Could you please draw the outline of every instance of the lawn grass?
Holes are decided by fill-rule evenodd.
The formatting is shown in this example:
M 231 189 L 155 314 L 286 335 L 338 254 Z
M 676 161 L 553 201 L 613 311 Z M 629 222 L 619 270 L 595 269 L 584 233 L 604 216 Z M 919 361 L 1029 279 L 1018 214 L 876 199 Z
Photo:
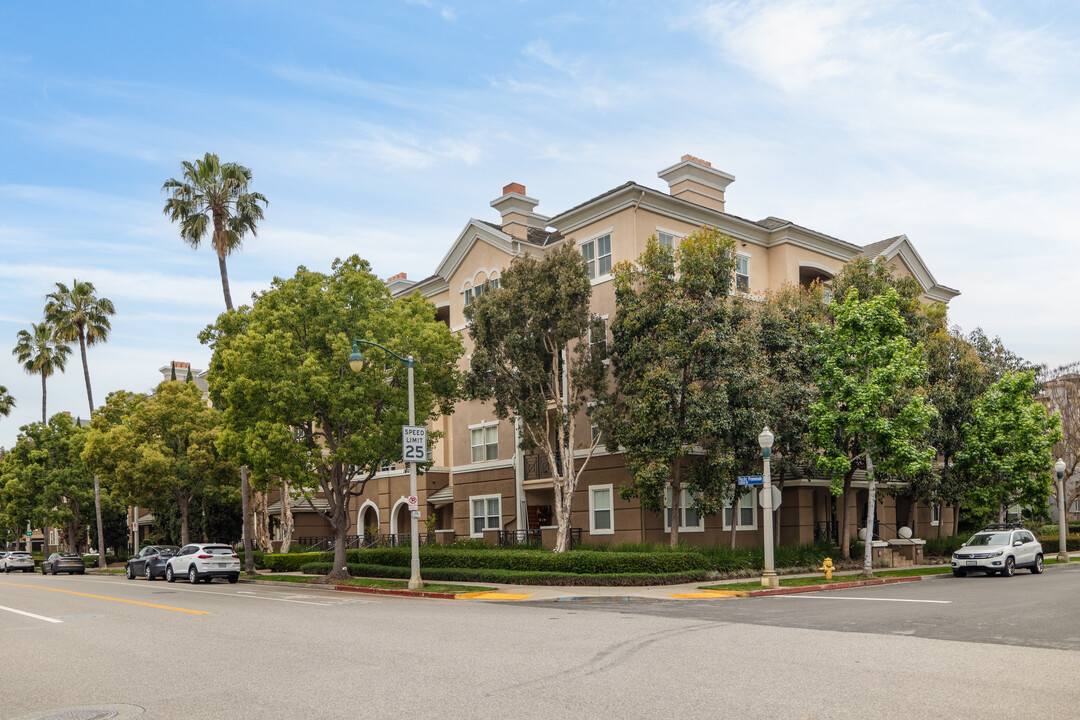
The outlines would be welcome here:
M 408 582 L 400 580 L 369 578 L 351 578 L 336 583 L 337 585 L 383 589 L 408 590 Z M 455 594 L 461 594 L 493 591 L 494 588 L 486 587 L 425 583 L 422 592 L 429 592 Z M 282 582 L 311 583 L 315 578 L 308 576 L 286 575 L 260 575 L 258 579 Z
M 116 568 L 108 569 L 104 569 L 93 567 L 87 567 L 85 572 L 96 574 L 107 574 L 114 575 L 112 574 L 124 575 L 127 571 L 124 569 Z
M 818 585 L 827 585 L 866 579 L 859 573 L 854 574 L 834 575 L 831 580 L 826 581 L 823 575 L 807 577 L 789 578 L 781 578 L 779 587 L 800 587 Z M 875 571 L 874 578 L 880 578 L 936 575 L 951 573 L 951 568 L 947 566 L 928 568 L 912 568 L 903 570 L 883 571 Z M 763 589 L 760 580 L 746 582 L 718 584 L 700 587 L 703 590 L 752 590 Z

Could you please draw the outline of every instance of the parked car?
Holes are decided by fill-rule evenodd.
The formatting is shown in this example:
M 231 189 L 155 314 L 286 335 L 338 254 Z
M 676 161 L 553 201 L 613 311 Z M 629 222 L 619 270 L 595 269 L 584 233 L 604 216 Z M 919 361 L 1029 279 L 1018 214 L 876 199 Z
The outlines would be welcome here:
M 988 575 L 999 574 L 1004 577 L 1012 577 L 1016 568 L 1028 568 L 1035 575 L 1043 572 L 1043 548 L 1031 532 L 1017 525 L 989 525 L 970 537 L 952 556 L 951 563 L 954 576 L 962 577 L 971 572 L 982 572 Z
M 129 559 L 126 564 L 126 579 L 134 579 L 141 576 L 150 581 L 165 575 L 165 564 L 168 558 L 174 555 L 179 548 L 171 545 L 157 545 L 143 547 L 137 555 Z
M 0 553 L 0 568 L 6 573 L 19 570 L 26 572 L 33 572 L 35 565 L 32 555 L 26 551 L 11 551 Z
M 42 575 L 50 573 L 55 575 L 61 572 L 66 572 L 69 574 L 85 574 L 85 565 L 82 557 L 76 553 L 64 552 L 58 552 L 50 555 L 47 559 L 42 562 Z
M 189 582 L 194 584 L 201 580 L 208 583 L 215 577 L 227 577 L 231 584 L 239 581 L 240 567 L 239 556 L 230 546 L 221 544 L 204 544 L 188 544 L 167 560 L 165 564 L 165 579 L 173 583 L 177 578 L 186 576 Z

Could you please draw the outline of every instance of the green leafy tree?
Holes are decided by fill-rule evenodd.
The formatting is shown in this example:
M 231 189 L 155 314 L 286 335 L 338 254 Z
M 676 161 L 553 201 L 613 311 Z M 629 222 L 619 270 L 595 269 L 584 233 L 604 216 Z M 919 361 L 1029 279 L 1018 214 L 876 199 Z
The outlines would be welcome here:
M 459 396 L 460 376 L 455 367 L 464 350 L 445 324 L 436 320 L 434 307 L 418 294 L 393 300 L 385 283 L 371 273 L 368 263 L 355 256 L 334 262 L 329 276 L 300 267 L 291 279 L 274 278 L 271 289 L 260 294 L 251 306 L 223 315 L 200 338 L 215 349 L 208 376 L 215 405 L 222 408 L 225 428 L 219 444 L 231 459 L 248 464 L 254 476 L 278 475 L 289 479 L 308 500 L 320 492 L 327 502 L 327 510 L 312 508 L 327 520 L 336 538 L 333 570 L 327 578 L 345 578 L 345 537 L 352 525 L 349 500 L 360 495 L 381 466 L 401 458 L 401 426 L 408 424 L 407 367 L 389 356 L 379 357 L 380 350 L 368 348 L 369 363 L 357 374 L 348 365 L 352 337 L 385 345 L 402 357 L 415 357 L 415 410 L 418 423 L 429 424 L 451 410 Z
M 7 417 L 16 405 L 14 397 L 10 395 L 6 387 L 1 385 L 0 386 L 0 416 Z
M 968 480 L 964 503 L 986 513 L 996 513 L 1004 521 L 1008 505 L 1016 504 L 1041 510 L 1046 507 L 1052 481 L 1052 446 L 1062 440 L 1058 416 L 1049 414 L 1045 406 L 1033 398 L 1036 385 L 1034 373 L 1028 372 L 1008 373 L 988 389 L 976 402 L 973 422 L 967 427 L 965 448 L 957 454 L 957 463 L 966 473 Z
M 989 338 L 981 328 L 976 328 L 966 338 L 978 356 L 984 368 L 984 390 L 1000 380 L 1008 373 L 1027 372 L 1036 372 L 1038 368 L 1035 364 L 1028 361 L 1006 347 L 999 337 Z M 1037 382 L 1032 389 L 1033 395 L 1040 388 Z
M 233 309 L 225 258 L 235 250 L 239 249 L 246 234 L 257 235 L 257 222 L 264 218 L 263 209 L 269 203 L 261 193 L 248 191 L 252 175 L 250 169 L 235 163 L 221 163 L 216 154 L 206 153 L 203 159 L 192 162 L 184 161 L 182 179 L 171 178 L 164 183 L 162 190 L 171 194 L 164 207 L 164 213 L 174 222 L 179 222 L 181 238 L 196 250 L 210 231 L 212 244 L 218 258 L 223 292 L 227 309 Z
M 482 295 L 465 310 L 474 347 L 467 381 L 469 394 L 475 398 L 493 401 L 495 414 L 499 419 L 520 418 L 522 451 L 543 453 L 551 469 L 557 536 L 554 550 L 561 552 L 569 547 L 572 501 L 579 480 L 588 465 L 600 438 L 591 438 L 586 457 L 579 463 L 574 460 L 579 423 L 589 401 L 597 400 L 603 388 L 605 332 L 602 322 L 590 315 L 591 285 L 585 260 L 576 245 L 571 241 L 540 258 L 518 256 L 501 275 L 499 289 Z
M 110 316 L 116 313 L 113 304 L 108 298 L 97 298 L 93 283 L 74 279 L 71 288 L 62 283 L 56 283 L 56 291 L 48 295 L 45 313 L 46 320 L 52 324 L 57 338 L 66 342 L 78 340 L 80 350 L 90 415 L 95 412 L 86 352 L 87 347 L 106 342 L 111 328 Z M 102 537 L 102 511 L 99 479 L 95 477 L 95 519 L 96 537 Z M 103 543 L 98 543 L 99 567 L 106 567 L 105 547 Z
M 863 574 L 872 576 L 872 535 L 877 474 L 901 480 L 930 468 L 936 452 L 924 440 L 935 410 L 924 401 L 921 389 L 926 369 L 921 346 L 912 344 L 905 336 L 905 324 L 898 309 L 901 300 L 896 290 L 862 300 L 854 287 L 841 303 L 834 303 L 835 327 L 822 327 L 818 356 L 820 365 L 815 379 L 820 395 L 811 407 L 810 431 L 813 440 L 821 451 L 816 466 L 833 478 L 833 494 L 845 494 L 841 542 L 844 558 L 850 558 L 847 495 L 859 458 L 865 457 L 869 485 L 867 511 L 867 538 Z
M 93 504 L 93 478 L 81 460 L 86 433 L 86 429 L 75 426 L 67 415 L 57 414 L 46 424 L 32 423 L 22 427 L 15 446 L 5 455 L 3 483 L 8 498 L 18 497 L 30 507 L 30 518 L 37 527 L 53 526 L 63 528 L 66 548 L 71 552 L 83 549 L 85 542 L 85 530 Z
M 653 237 L 636 264 L 623 263 L 615 268 L 616 313 L 612 328 L 612 365 L 615 389 L 596 413 L 609 449 L 625 448 L 625 462 L 632 479 L 619 490 L 622 498 L 637 497 L 644 508 L 660 514 L 670 508 L 670 544 L 675 547 L 684 513 L 714 513 L 730 495 L 740 447 L 745 449 L 760 430 L 761 415 L 742 419 L 743 432 L 734 431 L 740 424 L 732 411 L 735 405 L 752 406 L 756 403 L 738 403 L 735 386 L 752 386 L 760 369 L 745 366 L 757 359 L 736 356 L 735 349 L 755 347 L 752 340 L 735 341 L 740 323 L 732 318 L 736 312 L 728 301 L 734 270 L 734 242 L 715 228 L 704 228 L 683 239 L 677 251 L 659 245 Z M 730 371 L 738 365 L 746 377 L 736 379 Z M 684 489 L 691 500 L 687 509 L 682 501 Z
M 31 324 L 31 331 L 20 330 L 17 335 L 17 343 L 12 352 L 27 373 L 40 375 L 42 384 L 42 423 L 47 423 L 47 379 L 54 374 L 65 370 L 66 362 L 71 352 L 70 346 L 56 339 L 54 329 L 48 322 Z
M 159 385 L 154 395 L 133 405 L 123 424 L 109 427 L 106 420 L 116 415 L 111 409 L 95 415 L 91 427 L 96 431 L 88 446 L 87 463 L 97 472 L 110 475 L 115 481 L 118 490 L 136 505 L 153 507 L 164 497 L 170 497 L 176 502 L 181 518 L 181 544 L 189 543 L 190 511 L 192 501 L 209 485 L 228 484 L 235 476 L 235 469 L 219 454 L 216 445 L 221 429 L 220 412 L 204 403 L 200 389 L 192 384 L 167 381 Z M 93 426 L 99 415 L 102 419 L 97 428 Z M 117 396 L 122 403 L 130 398 Z

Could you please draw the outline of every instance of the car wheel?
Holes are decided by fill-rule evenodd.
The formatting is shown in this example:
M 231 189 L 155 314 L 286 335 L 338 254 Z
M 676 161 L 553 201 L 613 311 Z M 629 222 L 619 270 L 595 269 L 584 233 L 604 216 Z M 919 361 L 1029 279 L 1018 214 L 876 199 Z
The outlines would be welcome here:
M 966 571 L 958 569 L 953 569 L 952 573 L 954 577 L 962 578 L 967 575 Z
M 199 578 L 198 573 L 194 565 L 190 565 L 188 572 L 188 579 L 190 584 L 197 584 Z
M 85 569 L 78 571 L 78 574 L 83 575 L 85 575 Z
M 214 577 L 210 576 L 205 576 L 207 577 L 202 578 L 203 582 L 206 584 L 211 584 Z
M 171 564 L 166 567 L 165 577 L 167 581 L 171 583 L 175 581 L 174 573 Z
M 46 576 L 47 572 L 45 567 L 43 564 L 42 569 L 42 574 Z
M 51 566 L 51 573 L 54 577 L 55 576 L 59 573 L 58 572 L 54 565 L 52 568 Z
M 150 566 L 147 564 L 144 571 L 144 576 L 147 581 L 153 581 L 154 577 Z
M 129 563 L 126 567 L 126 577 L 129 581 L 135 579 L 135 575 L 133 567 Z
M 1001 570 L 1001 577 L 1013 577 L 1015 570 L 1015 559 L 1011 556 L 1005 559 L 1005 566 L 1003 570 Z
M 1030 568 L 1031 574 L 1040 574 L 1043 572 L 1044 562 L 1042 553 L 1036 556 L 1035 564 Z
M 228 576 L 228 579 L 229 583 L 233 584 L 238 583 L 239 578 L 239 574 L 233 574 Z

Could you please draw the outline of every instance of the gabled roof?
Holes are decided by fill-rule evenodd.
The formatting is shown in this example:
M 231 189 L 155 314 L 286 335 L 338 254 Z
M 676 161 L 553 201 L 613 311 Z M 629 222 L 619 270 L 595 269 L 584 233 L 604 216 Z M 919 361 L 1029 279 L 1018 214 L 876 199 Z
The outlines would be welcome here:
M 873 260 L 880 257 L 888 261 L 899 256 L 919 283 L 927 297 L 933 300 L 947 302 L 961 293 L 957 290 L 938 283 L 906 235 L 903 234 L 867 245 L 862 248 L 862 254 Z

